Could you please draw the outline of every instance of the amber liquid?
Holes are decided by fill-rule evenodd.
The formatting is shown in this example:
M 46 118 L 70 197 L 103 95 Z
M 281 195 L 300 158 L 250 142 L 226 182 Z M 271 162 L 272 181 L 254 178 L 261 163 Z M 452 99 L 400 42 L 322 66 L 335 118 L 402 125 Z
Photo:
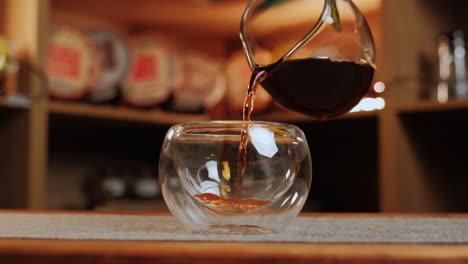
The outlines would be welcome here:
M 251 121 L 251 115 L 253 111 L 254 107 L 255 94 L 257 90 L 258 86 L 265 78 L 268 74 L 268 69 L 273 68 L 271 67 L 267 68 L 259 68 L 254 70 L 251 76 L 248 88 L 247 95 L 244 101 L 243 116 L 243 121 Z M 242 196 L 242 189 L 243 179 L 245 174 L 247 157 L 247 153 L 248 133 L 249 125 L 244 125 L 241 131 L 241 138 L 238 151 L 238 174 L 235 179 L 236 191 L 236 195 L 239 200 Z
M 196 195 L 195 196 L 196 199 L 208 207 L 212 207 L 226 212 L 237 213 L 242 213 L 246 214 L 254 211 L 257 209 L 267 206 L 270 202 L 268 201 L 257 199 L 247 198 L 249 199 L 239 199 L 223 198 L 214 194 L 208 193 Z

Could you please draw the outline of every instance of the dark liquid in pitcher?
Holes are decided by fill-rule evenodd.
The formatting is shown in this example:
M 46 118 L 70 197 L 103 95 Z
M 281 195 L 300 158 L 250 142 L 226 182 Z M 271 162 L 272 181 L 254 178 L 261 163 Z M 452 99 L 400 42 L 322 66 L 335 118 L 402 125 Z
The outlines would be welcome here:
M 284 61 L 266 73 L 266 78 L 260 83 L 273 97 L 280 104 L 290 109 L 316 118 L 325 119 L 338 116 L 349 111 L 360 102 L 360 101 L 367 93 L 373 78 L 374 70 L 372 66 L 365 64 L 359 64 L 352 62 L 334 62 L 327 59 L 299 59 Z

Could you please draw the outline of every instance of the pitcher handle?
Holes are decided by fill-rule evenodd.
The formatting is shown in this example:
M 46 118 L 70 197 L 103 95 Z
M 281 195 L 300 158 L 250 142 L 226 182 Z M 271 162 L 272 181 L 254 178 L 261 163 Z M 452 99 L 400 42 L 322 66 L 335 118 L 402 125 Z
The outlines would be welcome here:
M 250 42 L 248 40 L 246 30 L 246 22 L 251 18 L 253 10 L 259 7 L 259 5 L 266 0 L 251 0 L 248 4 L 242 16 L 240 27 L 240 36 L 242 43 L 247 59 L 250 68 L 253 70 L 261 66 L 269 66 L 267 65 L 258 65 L 255 61 L 252 50 Z M 325 0 L 323 9 L 319 19 L 311 29 L 306 33 L 302 39 L 298 42 L 283 56 L 275 62 L 269 65 L 272 65 L 278 63 L 285 60 L 306 44 L 312 39 L 322 26 L 325 22 L 327 17 L 331 10 L 331 5 L 330 0 Z

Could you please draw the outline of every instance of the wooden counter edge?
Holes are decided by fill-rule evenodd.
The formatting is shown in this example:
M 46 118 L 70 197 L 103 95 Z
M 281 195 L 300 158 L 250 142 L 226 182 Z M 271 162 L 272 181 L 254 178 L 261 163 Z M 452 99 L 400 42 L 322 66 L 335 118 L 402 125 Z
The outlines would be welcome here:
M 250 263 L 349 263 L 468 263 L 468 244 L 352 244 L 296 243 L 253 243 L 209 242 L 183 242 L 113 241 L 79 240 L 48 240 L 26 239 L 0 239 L 0 263 L 64 263 L 70 264 L 79 263 L 155 263 L 159 261 L 166 263 L 239 263 L 240 261 Z

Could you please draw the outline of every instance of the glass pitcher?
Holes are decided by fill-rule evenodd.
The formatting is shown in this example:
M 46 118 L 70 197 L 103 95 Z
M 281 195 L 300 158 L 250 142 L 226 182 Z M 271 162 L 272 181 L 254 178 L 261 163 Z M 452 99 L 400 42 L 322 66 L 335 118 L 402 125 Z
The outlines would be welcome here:
M 356 5 L 350 0 L 251 0 L 245 10 L 241 22 L 241 30 L 240 35 L 249 66 L 253 72 L 253 78 L 267 90 L 276 102 L 289 109 L 314 117 L 325 119 L 341 115 L 351 110 L 367 94 L 373 78 L 375 67 L 375 49 L 372 34 L 364 17 Z M 273 60 L 267 65 L 257 64 L 256 53 L 261 50 L 268 50 L 272 55 Z

